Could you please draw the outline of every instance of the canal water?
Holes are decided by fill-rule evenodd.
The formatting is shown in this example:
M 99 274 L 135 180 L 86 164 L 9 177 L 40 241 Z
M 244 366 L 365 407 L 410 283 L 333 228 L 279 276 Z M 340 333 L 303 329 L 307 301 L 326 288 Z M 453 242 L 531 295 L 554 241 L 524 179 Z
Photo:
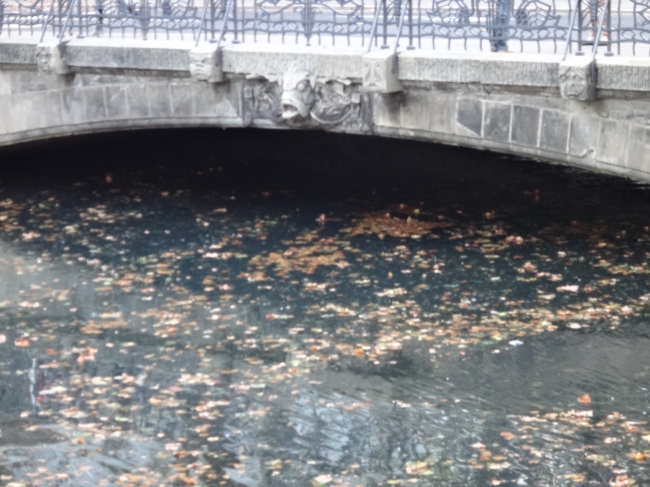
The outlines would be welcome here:
M 487 153 L 404 141 L 337 136 L 323 133 L 194 130 L 130 133 L 54 141 L 0 151 L 0 484 L 8 486 L 297 486 L 615 486 L 650 485 L 650 339 L 649 318 L 650 188 L 617 178 Z

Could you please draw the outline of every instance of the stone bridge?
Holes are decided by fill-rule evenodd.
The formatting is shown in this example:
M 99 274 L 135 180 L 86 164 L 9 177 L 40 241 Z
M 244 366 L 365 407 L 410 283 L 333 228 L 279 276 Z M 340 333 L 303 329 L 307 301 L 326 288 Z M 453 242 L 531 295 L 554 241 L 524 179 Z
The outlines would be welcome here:
M 443 52 L 434 50 L 399 50 L 394 58 L 389 50 L 367 51 L 363 48 L 305 47 L 276 44 L 234 44 L 218 48 L 213 44 L 195 47 L 194 42 L 90 38 L 43 42 L 28 36 L 0 38 L 0 146 L 39 139 L 96 132 L 169 127 L 256 127 L 272 129 L 310 129 L 421 140 L 503 152 L 650 181 L 650 59 L 642 57 L 597 57 L 594 66 L 588 56 L 570 56 L 564 62 L 555 54 Z M 432 144 L 431 159 L 436 160 L 436 149 Z

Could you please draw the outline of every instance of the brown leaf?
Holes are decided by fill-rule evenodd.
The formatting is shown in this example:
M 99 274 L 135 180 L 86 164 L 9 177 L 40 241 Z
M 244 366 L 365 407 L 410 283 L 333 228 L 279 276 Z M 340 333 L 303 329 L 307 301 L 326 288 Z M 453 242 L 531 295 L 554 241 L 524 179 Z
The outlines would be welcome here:
M 500 433 L 500 436 L 509 441 L 517 437 L 512 433 L 507 431 L 505 431 Z

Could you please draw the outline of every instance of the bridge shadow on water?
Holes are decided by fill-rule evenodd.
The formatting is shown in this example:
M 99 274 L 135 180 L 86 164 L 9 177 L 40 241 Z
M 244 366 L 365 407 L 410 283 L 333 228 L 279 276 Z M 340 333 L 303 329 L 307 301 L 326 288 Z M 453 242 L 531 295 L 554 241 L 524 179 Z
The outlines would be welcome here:
M 490 153 L 417 142 L 316 132 L 200 129 L 126 132 L 53 140 L 0 149 L 0 480 L 8 485 L 81 485 L 372 486 L 598 485 L 621 487 L 650 481 L 645 465 L 650 429 L 647 423 L 650 371 L 647 280 L 650 273 L 650 194 L 647 187 L 617 178 Z

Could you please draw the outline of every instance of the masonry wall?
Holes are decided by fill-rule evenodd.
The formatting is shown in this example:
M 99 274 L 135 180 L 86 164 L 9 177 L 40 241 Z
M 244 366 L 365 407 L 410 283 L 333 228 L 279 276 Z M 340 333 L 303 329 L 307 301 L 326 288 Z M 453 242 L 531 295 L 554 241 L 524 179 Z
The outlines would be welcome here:
M 404 91 L 389 94 L 363 93 L 366 125 L 302 126 L 334 131 L 425 140 L 521 155 L 650 181 L 650 82 L 650 65 L 633 65 L 620 70 L 609 60 L 599 68 L 600 99 L 593 101 L 566 100 L 561 97 L 557 84 L 557 59 L 546 58 L 529 62 L 520 58 L 468 57 L 462 59 L 409 51 L 400 57 L 400 79 Z M 187 47 L 179 48 L 170 54 L 157 51 L 154 56 L 138 60 L 136 54 L 118 63 L 101 49 L 101 59 L 79 47 L 70 50 L 77 60 L 72 73 L 66 75 L 44 74 L 38 71 L 29 45 L 12 45 L 10 50 L 0 42 L 0 146 L 31 140 L 92 132 L 158 127 L 181 127 L 204 126 L 227 127 L 254 126 L 278 129 L 292 128 L 261 113 L 247 114 L 243 91 L 251 74 L 268 76 L 269 71 L 281 72 L 299 55 L 289 52 L 269 57 L 258 52 L 246 53 L 243 47 L 224 52 L 225 83 L 204 83 L 192 79 L 187 69 Z M 354 52 L 347 51 L 343 62 L 338 62 L 331 52 L 321 58 L 312 52 L 299 54 L 320 62 L 330 77 L 342 77 L 349 72 L 348 82 L 362 90 Z
M 374 112 L 375 132 L 380 135 L 422 139 L 437 142 L 491 150 L 554 162 L 565 163 L 584 168 L 628 177 L 650 182 L 650 101 L 645 99 L 625 100 L 602 100 L 587 102 L 568 100 L 547 94 L 517 94 L 486 90 L 469 90 L 465 87 L 425 88 L 408 88 L 404 93 L 374 96 Z

